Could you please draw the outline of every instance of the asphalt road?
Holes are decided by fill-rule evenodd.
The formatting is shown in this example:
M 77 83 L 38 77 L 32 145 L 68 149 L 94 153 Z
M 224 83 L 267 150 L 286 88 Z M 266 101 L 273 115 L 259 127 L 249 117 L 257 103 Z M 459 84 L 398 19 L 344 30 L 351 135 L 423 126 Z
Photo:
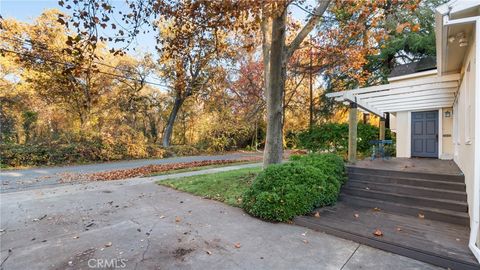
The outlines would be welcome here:
M 99 163 L 83 165 L 48 167 L 41 167 L 29 169 L 11 170 L 2 170 L 0 173 L 0 192 L 2 193 L 20 190 L 34 189 L 42 187 L 51 187 L 65 184 L 58 182 L 63 174 L 74 174 L 89 173 L 134 168 L 154 164 L 163 164 L 183 162 L 201 161 L 206 160 L 225 160 L 238 159 L 255 156 L 261 156 L 261 153 L 230 153 L 232 154 L 205 156 L 194 156 L 176 157 L 161 159 L 154 159 L 134 160 L 113 162 Z

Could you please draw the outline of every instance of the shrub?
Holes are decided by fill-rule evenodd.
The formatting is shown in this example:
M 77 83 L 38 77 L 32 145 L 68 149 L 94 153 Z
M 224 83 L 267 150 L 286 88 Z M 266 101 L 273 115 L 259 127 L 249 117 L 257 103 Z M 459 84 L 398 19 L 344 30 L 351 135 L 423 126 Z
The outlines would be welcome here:
M 291 156 L 290 159 L 292 162 L 296 162 L 302 164 L 306 166 L 312 166 L 316 168 L 321 170 L 327 177 L 326 182 L 327 191 L 325 196 L 326 198 L 325 204 L 327 205 L 334 204 L 337 200 L 341 185 L 345 183 L 346 179 L 347 179 L 343 159 L 337 155 L 333 154 L 310 154 L 301 156 L 297 155 Z
M 299 142 L 299 146 L 310 150 L 314 152 L 336 152 L 341 153 L 347 151 L 348 147 L 348 123 L 327 123 L 312 128 L 312 129 L 302 132 L 298 136 Z M 357 136 L 357 149 L 359 153 L 366 154 L 370 154 L 372 146 L 369 142 L 372 140 L 377 140 L 379 135 L 379 128 L 368 124 L 358 123 Z M 387 128 L 386 133 L 386 139 L 391 138 L 389 130 Z
M 307 213 L 317 206 L 321 206 L 325 203 L 326 181 L 327 176 L 323 174 L 321 170 L 311 166 L 305 166 L 299 163 L 291 163 L 289 164 L 281 164 L 271 165 L 261 172 L 254 181 L 252 185 L 244 194 L 242 200 L 242 206 L 246 211 L 252 215 L 263 219 L 275 221 L 286 221 L 291 219 L 295 216 Z

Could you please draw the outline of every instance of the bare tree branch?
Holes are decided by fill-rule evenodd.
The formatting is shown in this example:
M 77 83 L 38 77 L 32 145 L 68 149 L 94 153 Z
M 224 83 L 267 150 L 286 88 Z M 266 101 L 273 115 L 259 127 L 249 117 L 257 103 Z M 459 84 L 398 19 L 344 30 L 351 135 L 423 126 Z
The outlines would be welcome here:
M 313 12 L 313 14 L 309 20 L 299 33 L 297 35 L 293 41 L 287 46 L 286 51 L 287 51 L 286 58 L 287 61 L 292 56 L 294 52 L 300 45 L 306 37 L 313 29 L 318 23 L 321 19 L 323 14 L 326 10 L 330 4 L 330 0 L 326 1 L 319 1 L 318 5 Z

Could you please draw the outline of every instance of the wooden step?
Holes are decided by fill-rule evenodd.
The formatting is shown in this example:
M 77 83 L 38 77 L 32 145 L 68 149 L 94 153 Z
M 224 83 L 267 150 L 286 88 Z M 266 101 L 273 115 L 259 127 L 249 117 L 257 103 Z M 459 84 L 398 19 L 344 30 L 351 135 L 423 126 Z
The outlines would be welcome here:
M 391 184 L 387 183 L 367 182 L 350 179 L 344 187 L 370 190 L 387 192 L 391 193 L 432 198 L 467 202 L 467 196 L 466 192 L 460 191 L 452 191 L 447 189 L 429 188 L 420 186 L 410 185 Z
M 421 213 L 425 219 L 437 220 L 439 221 L 468 226 L 469 224 L 469 216 L 467 212 L 452 211 L 445 209 L 440 209 L 435 207 L 413 206 L 410 204 L 404 204 L 396 202 L 387 201 L 364 197 L 356 196 L 342 192 L 340 195 L 340 200 L 350 205 L 371 208 L 379 208 L 387 212 L 403 214 L 418 217 Z
M 450 200 L 430 198 L 418 196 L 414 196 L 394 193 L 372 190 L 368 190 L 355 188 L 343 187 L 343 193 L 348 194 L 355 196 L 373 199 L 381 200 L 394 203 L 399 203 L 407 205 L 424 207 L 444 209 L 449 210 L 461 212 L 468 212 L 468 205 L 466 202 Z
M 347 170 L 348 174 L 355 173 L 379 176 L 385 176 L 393 178 L 408 178 L 430 180 L 443 181 L 447 182 L 464 183 L 464 174 L 442 174 L 428 173 L 412 172 L 389 170 L 375 169 L 350 166 L 347 166 Z
M 380 175 L 360 173 L 349 173 L 348 175 L 349 181 L 357 181 L 390 184 L 408 185 L 415 186 L 430 188 L 442 189 L 454 191 L 465 191 L 466 188 L 465 183 L 445 181 L 433 180 L 413 178 L 395 177 Z
M 462 226 L 438 221 L 421 219 L 404 215 L 392 214 L 382 211 L 374 211 L 370 208 L 351 206 L 341 201 L 334 206 L 317 209 L 321 217 L 307 216 L 301 216 L 294 219 L 296 225 L 304 226 L 314 230 L 320 231 L 370 246 L 439 266 L 448 269 L 480 269 L 480 266 L 468 247 L 469 235 L 469 226 Z M 373 232 L 378 229 L 384 233 L 382 237 L 373 236 Z

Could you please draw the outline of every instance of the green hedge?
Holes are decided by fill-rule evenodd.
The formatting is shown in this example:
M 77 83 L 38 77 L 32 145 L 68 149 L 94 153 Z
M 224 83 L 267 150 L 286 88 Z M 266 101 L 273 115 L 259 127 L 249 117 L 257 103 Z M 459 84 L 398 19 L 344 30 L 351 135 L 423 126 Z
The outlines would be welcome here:
M 130 145 L 120 143 L 114 144 L 107 144 L 99 140 L 92 140 L 88 141 L 65 143 L 58 143 L 58 142 L 47 144 L 0 144 L 0 164 L 4 167 L 33 166 L 55 165 L 62 164 L 81 163 L 99 161 L 105 161 L 126 159 L 147 158 L 160 158 L 165 157 L 168 153 L 162 148 L 157 145 L 152 144 L 143 146 L 142 151 L 131 151 Z
M 299 147 L 307 149 L 316 152 L 320 151 L 333 152 L 345 152 L 348 148 L 348 123 L 327 123 L 319 126 L 316 126 L 309 130 L 302 132 L 298 135 L 299 143 Z M 379 128 L 368 124 L 358 123 L 357 134 L 357 150 L 361 153 L 370 153 L 372 145 L 368 142 L 372 140 L 378 140 L 379 132 Z M 386 129 L 386 138 L 391 139 L 390 130 Z
M 242 206 L 246 212 L 263 219 L 274 221 L 287 221 L 296 216 L 305 214 L 311 212 L 314 208 L 333 204 L 337 200 L 341 184 L 345 181 L 344 163 L 340 157 L 329 154 L 312 154 L 305 157 L 293 157 L 292 162 L 284 164 L 271 165 L 261 172 L 257 177 L 250 188 L 244 193 Z

